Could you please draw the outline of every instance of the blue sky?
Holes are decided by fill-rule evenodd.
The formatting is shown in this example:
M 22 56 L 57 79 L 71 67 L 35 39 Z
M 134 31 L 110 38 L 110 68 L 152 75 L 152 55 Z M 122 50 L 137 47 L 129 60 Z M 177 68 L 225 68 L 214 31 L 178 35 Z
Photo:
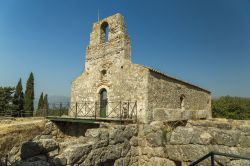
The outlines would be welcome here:
M 101 19 L 118 12 L 124 15 L 130 37 L 132 41 L 132 58 L 134 63 L 141 64 L 155 68 L 173 76 L 201 86 L 211 91 L 214 97 L 225 95 L 250 97 L 250 0 L 156 0 L 71 0 L 0 0 L 0 86 L 15 86 L 19 78 L 22 77 L 24 88 L 29 73 L 33 71 L 35 78 L 35 88 L 36 96 L 39 96 L 42 91 L 51 95 L 57 95 L 70 96 L 71 81 L 82 72 L 84 67 L 85 49 L 89 42 L 89 34 L 92 28 L 92 24 L 97 21 L 97 11 L 99 7 Z

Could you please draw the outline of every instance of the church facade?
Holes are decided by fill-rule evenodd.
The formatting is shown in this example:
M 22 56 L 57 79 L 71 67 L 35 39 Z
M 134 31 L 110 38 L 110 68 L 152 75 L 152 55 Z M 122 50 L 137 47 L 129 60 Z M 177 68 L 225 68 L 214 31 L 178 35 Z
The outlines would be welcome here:
M 94 111 L 95 116 L 104 117 L 108 117 L 115 114 L 115 110 L 119 110 L 118 107 L 128 107 L 131 111 L 136 106 L 136 115 L 139 122 L 146 123 L 149 121 L 157 110 L 170 110 L 175 112 L 182 111 L 189 112 L 202 111 L 202 118 L 211 118 L 211 93 L 207 90 L 178 79 L 172 77 L 148 67 L 141 65 L 132 63 L 131 58 L 131 43 L 129 35 L 127 34 L 126 27 L 123 16 L 119 13 L 101 20 L 93 24 L 93 29 L 90 35 L 90 42 L 86 50 L 85 68 L 83 73 L 74 80 L 72 81 L 71 98 L 71 108 L 77 106 L 75 103 L 78 103 L 78 110 L 81 109 L 77 114 L 87 115 Z M 70 109 L 69 114 L 71 117 L 76 115 L 75 109 Z

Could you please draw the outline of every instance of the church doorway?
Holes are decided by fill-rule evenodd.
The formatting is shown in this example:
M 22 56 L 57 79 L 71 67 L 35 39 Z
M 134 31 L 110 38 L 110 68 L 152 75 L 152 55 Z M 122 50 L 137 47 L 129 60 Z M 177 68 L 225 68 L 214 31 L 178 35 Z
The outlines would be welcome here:
M 108 102 L 107 97 L 107 93 L 106 89 L 101 89 L 100 92 L 100 117 L 106 118 L 107 110 L 107 106 Z

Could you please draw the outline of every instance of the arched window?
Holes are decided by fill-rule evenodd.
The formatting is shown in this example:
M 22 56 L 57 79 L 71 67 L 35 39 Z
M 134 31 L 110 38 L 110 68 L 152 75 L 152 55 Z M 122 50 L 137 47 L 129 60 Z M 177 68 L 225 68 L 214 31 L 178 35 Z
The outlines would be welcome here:
M 106 117 L 107 107 L 108 100 L 107 97 L 107 93 L 106 88 L 105 90 L 104 88 L 100 90 L 100 117 L 104 117 L 105 118 Z
M 180 107 L 183 111 L 185 108 L 185 95 L 181 95 L 180 98 Z
M 101 43 L 103 43 L 108 42 L 109 28 L 109 26 L 107 22 L 103 22 L 101 25 L 101 35 L 100 33 L 101 37 Z

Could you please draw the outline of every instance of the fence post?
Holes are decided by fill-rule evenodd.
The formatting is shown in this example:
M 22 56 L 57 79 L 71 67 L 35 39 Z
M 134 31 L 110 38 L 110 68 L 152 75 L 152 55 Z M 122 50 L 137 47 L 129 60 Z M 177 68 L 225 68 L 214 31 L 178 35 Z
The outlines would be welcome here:
M 75 118 L 77 118 L 77 112 L 78 114 L 77 107 L 77 101 L 76 103 L 76 107 L 75 110 L 76 108 Z
M 214 154 L 215 153 L 211 152 L 211 166 L 214 166 Z
M 84 105 L 85 109 L 85 113 L 83 114 L 86 114 L 87 110 L 86 111 L 87 104 L 85 99 L 85 107 Z

